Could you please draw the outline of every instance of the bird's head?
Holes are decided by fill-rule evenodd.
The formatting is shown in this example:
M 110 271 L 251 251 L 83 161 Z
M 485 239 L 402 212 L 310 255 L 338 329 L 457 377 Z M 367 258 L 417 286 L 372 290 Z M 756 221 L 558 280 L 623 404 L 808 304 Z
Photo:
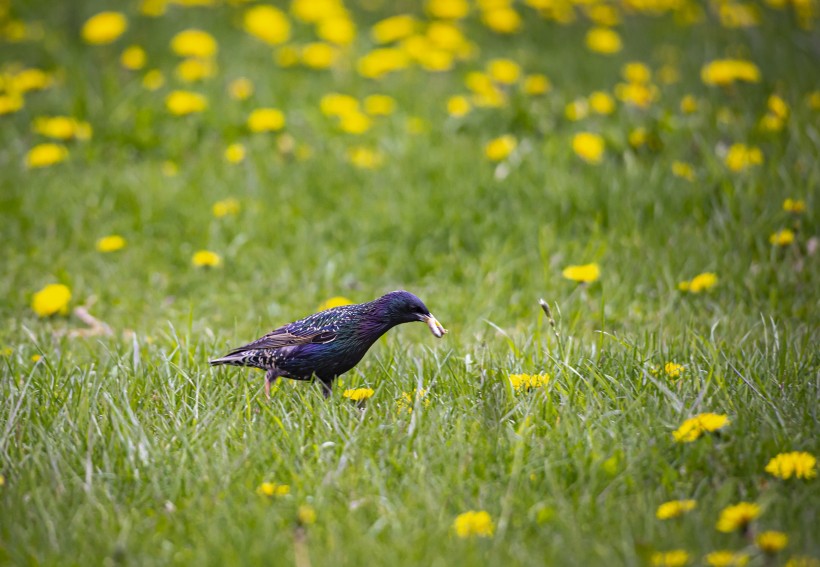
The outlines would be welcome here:
M 400 290 L 389 293 L 382 297 L 379 301 L 384 303 L 389 318 L 397 323 L 420 321 L 427 324 L 434 336 L 441 338 L 447 331 L 436 319 L 430 312 L 424 303 L 415 295 L 406 291 Z

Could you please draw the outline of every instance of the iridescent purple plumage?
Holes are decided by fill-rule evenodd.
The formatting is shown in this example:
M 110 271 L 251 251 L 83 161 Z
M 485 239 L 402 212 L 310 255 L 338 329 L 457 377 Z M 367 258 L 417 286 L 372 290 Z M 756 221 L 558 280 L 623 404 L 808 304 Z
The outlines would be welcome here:
M 415 321 L 426 322 L 434 335 L 440 338 L 446 331 L 417 296 L 405 291 L 394 291 L 370 302 L 331 308 L 278 328 L 257 340 L 233 350 L 225 356 L 210 361 L 211 365 L 228 365 L 256 367 L 266 370 L 266 394 L 269 395 L 270 384 L 280 376 L 301 380 L 309 380 L 315 377 L 323 383 L 325 396 L 329 394 L 333 380 L 355 366 L 378 338 L 397 324 Z

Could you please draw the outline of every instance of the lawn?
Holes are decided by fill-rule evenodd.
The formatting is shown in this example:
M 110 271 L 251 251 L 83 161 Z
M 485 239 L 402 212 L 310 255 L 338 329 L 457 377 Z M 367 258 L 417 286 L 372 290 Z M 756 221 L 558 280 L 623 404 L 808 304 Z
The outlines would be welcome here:
M 816 1 L 428 1 L 330 0 L 267 4 L 237 0 L 0 1 L 0 459 L 0 564 L 21 565 L 546 565 L 681 565 L 818 566 L 820 333 L 817 192 L 820 183 L 820 8 Z M 327 401 L 317 384 L 284 380 L 266 401 L 260 371 L 208 365 L 208 359 L 336 302 L 366 302 L 397 288 L 416 293 L 450 332 L 439 341 L 420 324 L 399 326 L 379 340 L 356 368 L 339 379 Z

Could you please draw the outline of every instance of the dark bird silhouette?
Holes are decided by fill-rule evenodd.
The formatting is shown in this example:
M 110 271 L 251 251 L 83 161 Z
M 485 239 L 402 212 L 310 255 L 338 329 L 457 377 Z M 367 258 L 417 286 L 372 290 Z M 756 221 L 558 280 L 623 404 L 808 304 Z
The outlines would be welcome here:
M 229 365 L 254 367 L 266 370 L 265 391 L 269 399 L 271 383 L 281 376 L 298 380 L 318 379 L 322 383 L 324 395 L 328 397 L 334 379 L 354 367 L 379 337 L 398 324 L 416 321 L 426 322 L 435 337 L 441 338 L 447 332 L 418 297 L 406 291 L 401 290 L 389 293 L 371 302 L 337 307 L 322 311 L 276 329 L 255 341 L 233 350 L 223 357 L 210 360 L 210 365 Z

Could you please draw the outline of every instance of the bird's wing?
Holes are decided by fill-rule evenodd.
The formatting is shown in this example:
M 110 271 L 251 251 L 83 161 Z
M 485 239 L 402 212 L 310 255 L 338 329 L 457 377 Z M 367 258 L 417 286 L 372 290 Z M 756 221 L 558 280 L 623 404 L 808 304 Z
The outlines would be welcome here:
M 337 338 L 337 334 L 335 329 L 301 329 L 295 328 L 291 325 L 287 325 L 274 330 L 262 337 L 250 343 L 232 350 L 229 355 L 251 350 L 260 349 L 274 349 L 291 346 L 295 346 L 307 344 L 327 343 L 331 342 Z

